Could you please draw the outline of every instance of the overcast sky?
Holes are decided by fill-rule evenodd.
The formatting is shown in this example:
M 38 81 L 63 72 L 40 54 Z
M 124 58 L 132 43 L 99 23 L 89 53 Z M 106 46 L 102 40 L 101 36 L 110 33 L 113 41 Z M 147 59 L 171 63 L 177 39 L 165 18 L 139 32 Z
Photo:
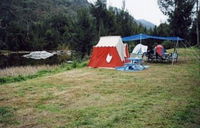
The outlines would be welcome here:
M 159 8 L 157 4 L 157 0 L 125 0 L 126 2 L 126 10 L 136 19 L 144 19 L 153 23 L 156 25 L 159 25 L 161 23 L 166 22 L 167 17 L 163 15 Z M 122 6 L 122 0 L 108 0 L 108 4 L 115 7 L 121 8 Z M 90 2 L 94 2 L 97 0 L 87 0 Z

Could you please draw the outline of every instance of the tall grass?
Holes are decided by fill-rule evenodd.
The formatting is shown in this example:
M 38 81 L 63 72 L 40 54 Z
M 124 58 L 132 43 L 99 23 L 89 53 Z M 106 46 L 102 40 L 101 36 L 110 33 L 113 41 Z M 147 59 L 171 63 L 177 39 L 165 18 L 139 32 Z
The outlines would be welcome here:
M 45 70 L 50 70 L 54 69 L 58 67 L 58 65 L 52 65 L 54 66 L 46 65 L 42 65 L 40 66 L 27 66 L 13 67 L 7 68 L 0 70 L 0 77 L 15 76 L 21 75 L 22 76 L 28 75 L 32 75 L 38 72 L 38 71 Z
M 14 76 L 7 76 L 0 77 L 0 85 L 3 84 L 7 83 L 18 82 L 26 80 L 35 78 L 40 77 L 46 75 L 52 74 L 65 71 L 70 70 L 75 68 L 79 68 L 84 67 L 86 66 L 88 62 L 86 61 L 82 62 L 78 62 L 74 61 L 74 62 L 69 64 L 65 63 L 60 65 L 61 66 L 57 66 L 51 67 L 52 66 L 47 67 L 49 66 L 38 68 L 30 67 L 26 69 L 27 68 L 19 68 L 19 72 L 17 74 L 17 72 L 15 73 L 15 70 L 9 69 L 11 70 L 10 72 L 14 74 L 15 74 Z M 31 69 L 36 69 L 33 71 L 31 71 Z M 20 71 L 20 69 L 23 69 L 23 71 Z M 29 68 L 30 72 L 28 70 Z M 24 75 L 25 73 L 26 75 Z M 17 75 L 16 77 L 15 75 L 16 75 Z M 17 71 L 17 68 L 16 69 Z M 27 74 L 26 73 L 27 71 Z

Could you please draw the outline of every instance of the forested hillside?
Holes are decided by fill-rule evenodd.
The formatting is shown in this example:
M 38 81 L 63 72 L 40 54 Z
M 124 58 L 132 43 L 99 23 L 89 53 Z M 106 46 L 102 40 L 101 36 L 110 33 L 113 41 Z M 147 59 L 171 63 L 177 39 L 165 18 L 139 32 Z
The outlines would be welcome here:
M 107 9 L 106 5 L 102 4 L 99 0 L 93 5 L 89 4 L 86 0 L 1 0 L 0 5 L 0 50 L 48 50 L 61 49 L 66 48 L 75 51 L 80 58 L 82 58 L 86 55 L 89 55 L 91 50 L 92 46 L 96 43 L 100 36 L 111 35 L 116 35 L 127 36 L 135 34 L 142 33 L 157 35 L 168 36 L 174 36 L 175 34 L 187 40 L 188 41 L 192 41 L 191 45 L 195 45 L 195 21 L 189 20 L 188 19 L 187 24 L 193 27 L 187 27 L 184 32 L 180 30 L 185 24 L 180 27 L 176 25 L 174 29 L 174 24 L 181 24 L 184 20 L 178 20 L 176 23 L 176 17 L 168 24 L 165 23 L 153 29 L 147 29 L 141 25 L 138 25 L 135 20 L 129 13 L 116 8 L 111 8 Z M 191 16 L 191 10 L 186 16 Z M 180 6 L 180 8 L 184 6 Z M 187 13 L 183 13 L 183 15 Z
M 128 13 L 115 8 L 106 9 L 106 6 L 99 1 L 95 5 L 91 5 L 85 0 L 17 0 L 19 1 L 11 0 L 3 0 L 0 4 L 0 49 L 11 50 L 40 50 L 59 49 L 65 47 L 76 51 L 81 53 L 81 59 L 85 54 L 89 54 L 92 46 L 99 37 L 103 35 L 116 35 L 127 36 L 131 34 L 142 32 L 146 32 L 145 28 L 136 24 L 133 17 L 131 17 Z
M 23 20 L 24 22 L 28 20 L 31 21 L 36 21 L 41 20 L 50 16 L 53 15 L 64 13 L 68 15 L 72 15 L 76 14 L 77 10 L 81 9 L 79 8 L 88 7 L 89 5 L 90 4 L 86 1 L 88 0 L 16 0 L 3 0 L 0 4 L 1 13 L 1 17 L 4 17 L 7 13 L 8 18 L 14 18 L 17 20 Z
M 51 42 L 48 41 L 53 35 L 58 38 L 56 34 L 52 31 L 52 27 L 62 27 L 63 23 L 61 22 L 68 22 L 64 20 L 68 17 L 72 17 L 76 16 L 78 9 L 85 8 L 89 7 L 89 3 L 85 0 L 16 0 L 3 0 L 0 4 L 0 41 L 0 49 L 19 50 L 25 50 L 48 49 L 55 49 L 57 45 L 57 40 L 56 42 L 50 39 Z

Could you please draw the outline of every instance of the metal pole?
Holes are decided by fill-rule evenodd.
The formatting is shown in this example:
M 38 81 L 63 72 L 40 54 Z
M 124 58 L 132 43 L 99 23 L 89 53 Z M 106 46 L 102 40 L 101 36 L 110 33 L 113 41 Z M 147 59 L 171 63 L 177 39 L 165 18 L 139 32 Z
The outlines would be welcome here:
M 176 48 L 178 45 L 178 43 L 179 41 L 177 36 L 177 41 L 175 46 L 174 44 L 174 52 L 172 54 L 172 66 L 174 63 L 174 58 L 173 54 L 177 51 Z
M 179 44 L 179 38 L 177 36 L 177 40 L 174 52 L 177 52 L 178 42 Z

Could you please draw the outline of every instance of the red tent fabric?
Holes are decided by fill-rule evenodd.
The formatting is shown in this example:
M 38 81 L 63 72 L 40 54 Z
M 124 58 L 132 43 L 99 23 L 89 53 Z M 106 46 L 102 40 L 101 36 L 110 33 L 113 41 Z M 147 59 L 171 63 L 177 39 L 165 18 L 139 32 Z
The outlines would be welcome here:
M 114 47 L 93 47 L 93 51 L 89 64 L 90 67 L 95 67 L 93 68 L 102 67 L 114 67 L 123 66 L 124 62 L 121 61 L 120 57 L 117 52 L 117 49 Z M 107 59 L 110 57 L 112 59 Z
M 125 63 L 131 62 L 129 61 L 131 60 L 126 59 L 130 57 L 130 54 L 128 50 L 128 45 L 126 44 L 124 44 L 125 52 Z
M 127 46 L 125 47 L 122 41 L 120 36 L 109 36 L 107 37 L 101 37 L 100 40 L 97 45 L 93 47 L 93 50 L 91 56 L 90 61 L 88 65 L 90 67 L 96 68 L 99 67 L 113 68 L 117 67 L 122 66 L 124 65 L 125 59 L 125 58 L 130 56 L 129 55 L 128 51 L 125 50 L 129 48 Z

